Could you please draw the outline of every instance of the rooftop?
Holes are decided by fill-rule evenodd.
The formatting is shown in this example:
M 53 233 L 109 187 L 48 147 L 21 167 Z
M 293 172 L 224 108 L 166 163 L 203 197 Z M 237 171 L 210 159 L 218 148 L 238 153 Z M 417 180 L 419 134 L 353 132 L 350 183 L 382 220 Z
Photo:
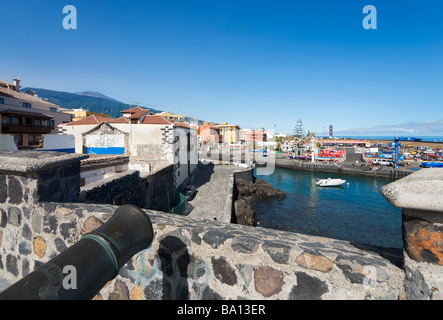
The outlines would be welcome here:
M 2 84 L 4 85 L 15 86 L 5 81 L 0 80 L 0 96 L 12 98 L 22 100 L 29 102 L 39 103 L 47 105 L 55 108 L 59 108 L 59 106 L 42 99 L 36 96 L 29 95 L 29 94 L 11 89 L 1 85 Z
M 149 111 L 151 110 L 149 109 L 142 108 L 139 106 L 133 108 L 121 111 L 119 111 L 123 114 L 131 113 L 129 114 L 131 114 L 129 118 L 134 119 L 138 119 L 145 115 L 153 115 L 153 113 Z

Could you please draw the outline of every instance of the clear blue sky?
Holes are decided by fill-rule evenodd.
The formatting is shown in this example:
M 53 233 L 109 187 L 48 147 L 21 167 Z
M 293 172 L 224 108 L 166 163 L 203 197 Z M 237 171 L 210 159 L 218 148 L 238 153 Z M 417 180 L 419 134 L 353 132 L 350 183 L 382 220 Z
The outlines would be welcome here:
M 71 92 L 95 90 L 122 101 L 136 103 L 215 122 L 229 122 L 248 128 L 277 128 L 278 132 L 292 133 L 298 117 L 302 119 L 305 129 L 322 133 L 332 124 L 335 130 L 378 127 L 414 122 L 415 128 L 422 128 L 425 122 L 443 120 L 443 1 L 319 0 L 266 1 L 256 0 L 176 0 L 105 1 L 16 0 L 1 5 L 2 49 L 0 53 L 0 79 L 22 78 L 22 85 Z M 62 25 L 64 6 L 69 4 L 77 8 L 78 30 L 65 30 Z M 369 4 L 377 7 L 377 30 L 365 30 L 362 25 L 364 6 Z M 434 123 L 431 135 L 443 133 L 443 122 Z M 416 131 L 415 135 L 423 135 L 423 131 Z

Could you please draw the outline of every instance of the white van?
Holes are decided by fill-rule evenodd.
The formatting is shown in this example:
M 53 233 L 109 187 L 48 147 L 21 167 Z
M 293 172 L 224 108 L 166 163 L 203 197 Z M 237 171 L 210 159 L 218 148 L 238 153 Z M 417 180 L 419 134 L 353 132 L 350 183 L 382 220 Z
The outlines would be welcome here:
M 393 164 L 392 161 L 390 161 L 386 159 L 379 159 L 378 163 L 383 166 L 389 166 Z

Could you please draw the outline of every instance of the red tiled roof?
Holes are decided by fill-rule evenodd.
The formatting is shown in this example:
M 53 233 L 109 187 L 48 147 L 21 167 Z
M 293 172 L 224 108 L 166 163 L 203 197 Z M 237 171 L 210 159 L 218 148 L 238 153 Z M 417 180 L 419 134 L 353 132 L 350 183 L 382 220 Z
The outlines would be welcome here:
M 123 116 L 119 118 L 109 118 L 93 115 L 87 117 L 80 120 L 69 123 L 66 125 L 92 125 L 99 124 L 104 122 L 109 123 L 129 123 L 128 117 Z M 144 119 L 140 124 L 154 124 L 169 125 L 173 125 L 173 123 L 164 117 L 157 115 L 146 115 Z M 174 125 L 182 126 L 186 126 L 188 124 L 180 123 L 175 123 Z
M 176 127 L 182 127 L 190 129 L 190 125 L 186 123 L 180 122 L 175 122 L 172 124 Z
M 143 121 L 142 120 L 142 124 L 157 124 L 172 125 L 173 123 L 164 117 L 159 115 L 146 115 Z
M 115 118 L 108 118 L 108 121 L 105 122 L 112 123 L 129 123 L 129 121 L 127 117 L 121 116 L 123 117 Z
M 122 113 L 131 113 L 130 119 L 138 119 L 147 113 L 150 115 L 154 113 L 150 112 L 150 109 L 146 109 L 142 108 L 139 106 L 126 110 L 120 111 Z
M 105 117 L 94 115 L 92 115 L 85 118 L 69 123 L 67 124 L 70 125 L 90 125 L 99 124 L 105 122 L 111 122 L 112 119 Z

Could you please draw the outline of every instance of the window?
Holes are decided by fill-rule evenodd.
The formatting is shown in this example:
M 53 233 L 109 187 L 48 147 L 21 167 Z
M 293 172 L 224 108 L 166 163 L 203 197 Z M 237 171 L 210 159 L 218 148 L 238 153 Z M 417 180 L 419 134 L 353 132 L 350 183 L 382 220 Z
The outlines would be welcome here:
M 0 104 L 4 104 L 4 99 L 2 98 L 0 98 Z
M 31 104 L 29 103 L 27 103 L 23 102 L 23 107 L 27 108 L 31 108 Z
M 53 112 L 57 112 L 57 109 L 56 108 L 52 108 L 51 106 L 50 111 Z
M 54 120 L 48 120 L 48 125 L 49 127 L 54 128 L 55 124 L 54 125 Z
M 40 139 L 40 135 L 29 135 L 28 138 L 28 144 L 30 145 L 34 145 L 38 144 Z
M 40 119 L 36 119 L 34 120 L 34 124 L 36 127 L 40 127 L 41 125 L 41 120 Z
M 22 123 L 22 119 L 18 117 L 12 116 L 11 119 L 11 123 L 14 124 L 20 124 Z

